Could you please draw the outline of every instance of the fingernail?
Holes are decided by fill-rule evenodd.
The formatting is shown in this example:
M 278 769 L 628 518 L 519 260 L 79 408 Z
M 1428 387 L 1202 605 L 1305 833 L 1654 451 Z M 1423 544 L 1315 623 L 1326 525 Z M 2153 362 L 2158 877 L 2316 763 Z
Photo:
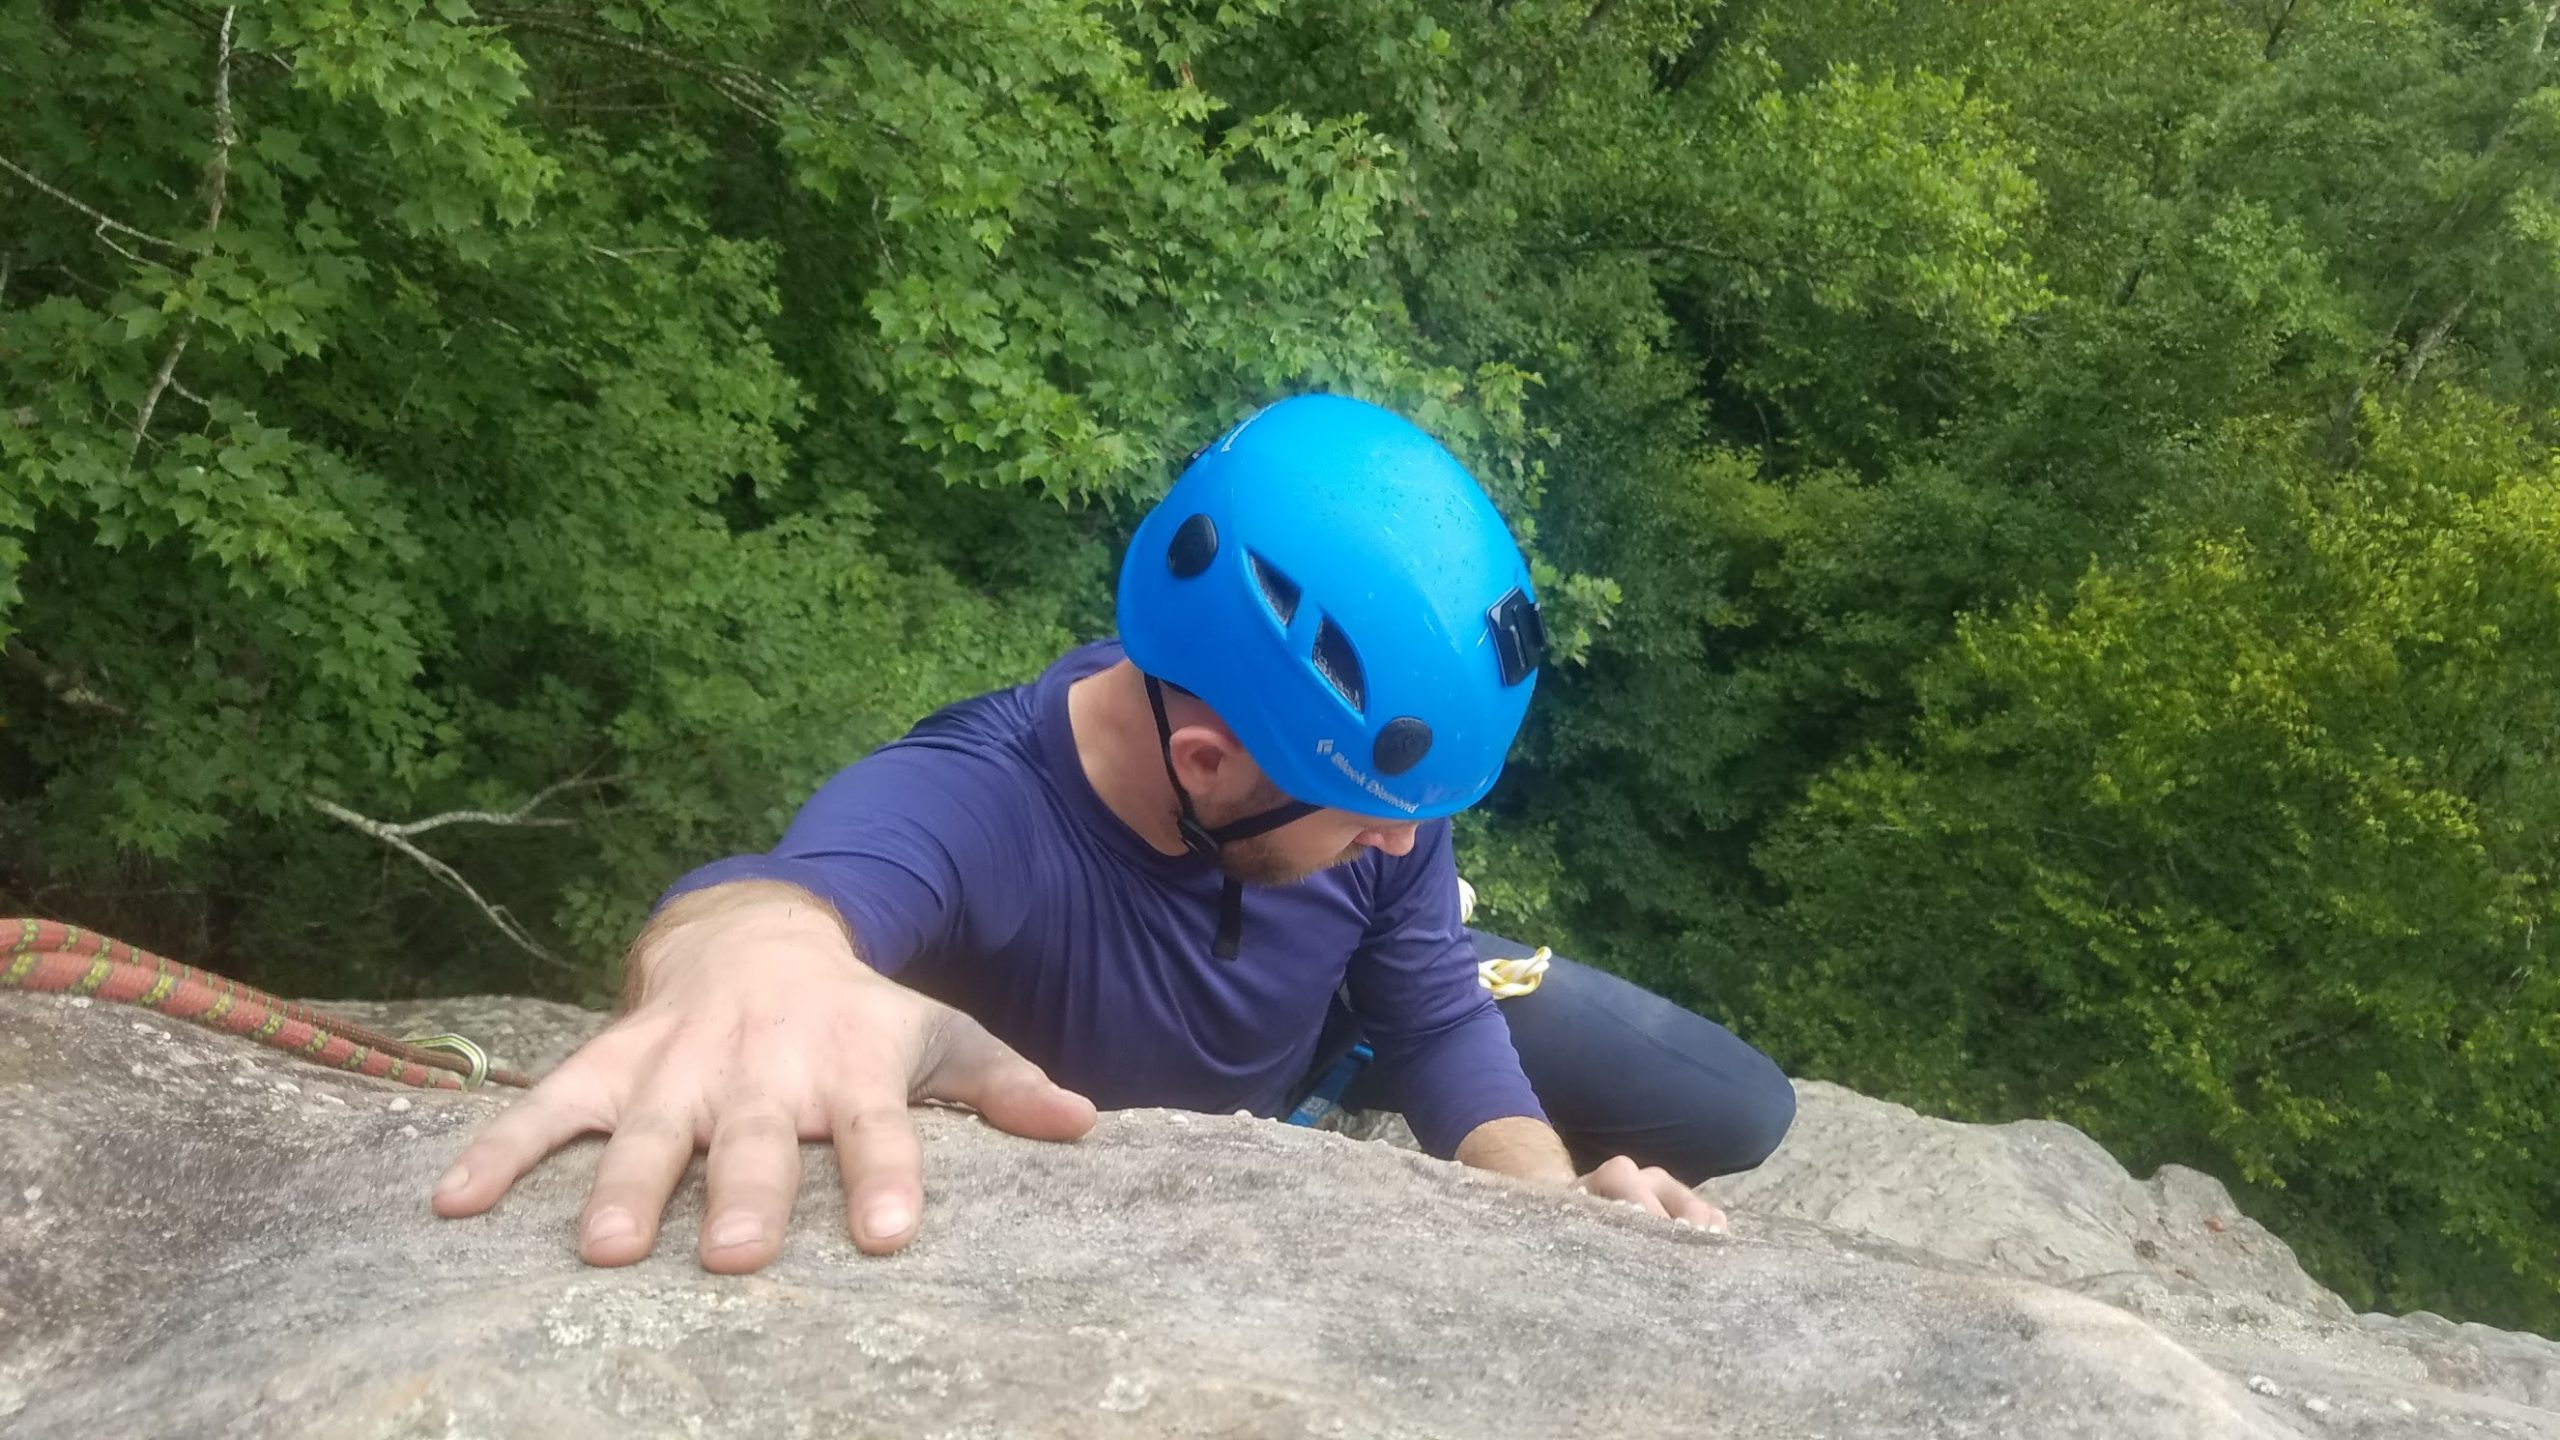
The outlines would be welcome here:
M 588 1243 L 603 1243 L 625 1239 L 636 1233 L 637 1227 L 631 1213 L 618 1209 L 608 1209 L 598 1213 L 589 1220 L 585 1233 Z
M 863 1214 L 862 1223 L 865 1238 L 876 1240 L 890 1238 L 902 1233 L 913 1225 L 915 1216 L 912 1207 L 902 1198 L 891 1197 L 874 1201 Z
M 1722 1236 L 1728 1233 L 1727 1222 L 1721 1218 L 1709 1220 L 1704 1227 L 1710 1234 Z
M 758 1217 L 747 1213 L 734 1213 L 720 1220 L 711 1233 L 710 1242 L 713 1249 L 725 1249 L 753 1244 L 762 1241 L 766 1232 Z
M 470 1176 L 468 1169 L 460 1164 L 456 1164 L 441 1177 L 434 1188 L 437 1195 L 444 1195 L 460 1191 L 467 1186 Z

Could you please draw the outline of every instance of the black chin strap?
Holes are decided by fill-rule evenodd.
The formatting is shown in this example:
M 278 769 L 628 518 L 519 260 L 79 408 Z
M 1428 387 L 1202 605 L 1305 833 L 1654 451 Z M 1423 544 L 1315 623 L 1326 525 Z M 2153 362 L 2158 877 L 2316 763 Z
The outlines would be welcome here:
M 1188 852 L 1203 859 L 1218 860 L 1224 844 L 1255 837 L 1315 812 L 1320 807 L 1296 800 L 1211 830 L 1199 821 L 1191 798 L 1179 779 L 1170 752 L 1170 727 L 1160 682 L 1150 674 L 1145 681 L 1167 775 L 1179 807 L 1177 827 Z M 1212 951 L 1216 959 L 1235 960 L 1240 948 L 1242 917 L 1242 883 L 1229 875 L 1222 893 L 1219 924 Z

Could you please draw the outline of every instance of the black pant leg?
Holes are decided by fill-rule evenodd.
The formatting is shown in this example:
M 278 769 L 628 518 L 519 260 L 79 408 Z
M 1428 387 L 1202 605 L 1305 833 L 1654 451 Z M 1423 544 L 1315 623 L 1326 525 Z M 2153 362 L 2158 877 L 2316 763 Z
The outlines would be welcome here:
M 1582 1173 L 1619 1154 L 1662 1168 L 1688 1184 L 1753 1168 L 1772 1154 L 1793 1121 L 1796 1097 L 1786 1077 L 1771 1060 L 1721 1026 L 1618 977 L 1556 956 L 1537 991 L 1499 1003 L 1528 1079 Z M 1528 956 L 1535 948 L 1470 929 L 1482 957 Z

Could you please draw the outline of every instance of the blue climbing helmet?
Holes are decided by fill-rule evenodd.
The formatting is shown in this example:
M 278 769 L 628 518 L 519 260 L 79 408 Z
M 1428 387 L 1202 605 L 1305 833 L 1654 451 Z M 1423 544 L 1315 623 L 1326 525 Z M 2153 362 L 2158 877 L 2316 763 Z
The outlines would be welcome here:
M 1261 409 L 1195 455 L 1163 501 L 1143 521 L 1124 560 L 1116 599 L 1125 654 L 1149 679 L 1162 739 L 1165 731 L 1159 680 L 1195 694 L 1227 723 L 1263 772 L 1298 804 L 1213 833 L 1198 829 L 1181 786 L 1186 838 L 1199 853 L 1325 806 L 1393 820 L 1445 817 L 1478 801 L 1495 783 L 1527 708 L 1546 643 L 1527 566 L 1500 515 L 1461 464 L 1423 430 L 1382 407 L 1331 395 L 1304 395 Z

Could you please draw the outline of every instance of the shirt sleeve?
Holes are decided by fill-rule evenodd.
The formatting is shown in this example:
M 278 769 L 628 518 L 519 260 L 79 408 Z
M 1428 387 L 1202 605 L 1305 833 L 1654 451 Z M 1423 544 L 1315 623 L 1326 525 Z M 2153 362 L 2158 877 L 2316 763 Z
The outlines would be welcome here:
M 982 882 L 1004 872 L 997 836 L 1004 830 L 1005 789 L 975 756 L 911 739 L 886 746 L 839 772 L 805 802 L 780 842 L 769 853 L 729 857 L 698 868 L 677 880 L 658 901 L 660 907 L 682 895 L 732 881 L 759 879 L 792 883 L 830 902 L 851 932 L 860 958 L 883 975 L 901 973 L 919 958 L 986 941 L 1009 920 L 999 912 L 1018 888 Z M 969 875 L 982 878 L 973 891 L 963 883 Z
M 1373 1086 L 1405 1115 L 1426 1152 L 1448 1159 L 1467 1135 L 1484 1122 L 1511 1116 L 1547 1119 L 1520 1066 L 1506 1022 L 1478 980 L 1474 948 L 1462 930 L 1449 824 L 1441 820 L 1420 828 L 1414 852 L 1383 867 L 1370 925 L 1347 973 L 1351 1004 L 1377 1057 Z

